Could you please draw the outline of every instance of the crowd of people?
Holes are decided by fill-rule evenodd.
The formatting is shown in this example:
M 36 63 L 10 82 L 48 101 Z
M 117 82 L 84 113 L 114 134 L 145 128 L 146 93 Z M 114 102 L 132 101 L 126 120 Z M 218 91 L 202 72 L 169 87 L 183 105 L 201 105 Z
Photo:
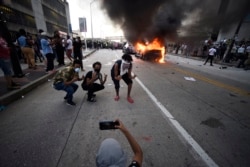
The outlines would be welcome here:
M 39 28 L 38 34 L 34 35 L 28 32 L 21 28 L 16 35 L 11 34 L 6 25 L 1 22 L 1 27 L 0 32 L 1 36 L 1 56 L 0 54 L 1 62 L 1 68 L 4 73 L 7 85 L 7 90 L 20 89 L 20 84 L 14 82 L 13 78 L 17 77 L 19 78 L 26 77 L 21 67 L 21 63 L 22 61 L 27 64 L 29 69 L 34 70 L 38 68 L 37 62 L 44 63 L 44 68 L 46 73 L 51 73 L 55 72 L 55 67 L 54 63 L 56 58 L 58 63 L 58 67 L 65 65 L 65 59 L 64 55 L 66 55 L 70 62 L 73 62 L 73 60 L 79 60 L 82 62 L 83 57 L 82 52 L 83 45 L 80 36 L 72 39 L 68 36 L 64 39 L 59 33 L 59 31 L 55 31 L 53 37 L 49 36 L 46 32 Z M 81 62 L 80 68 L 83 70 L 83 66 Z M 12 81 L 10 85 L 10 77 Z
M 198 47 L 192 47 L 184 43 L 182 44 L 168 44 L 168 52 L 185 55 L 186 56 L 192 56 L 197 57 L 208 58 L 209 61 L 210 59 L 210 65 L 212 65 L 211 61 L 215 59 L 222 62 L 229 63 L 233 63 L 238 68 L 244 68 L 245 70 L 249 70 L 250 68 L 250 41 L 248 40 L 234 41 L 234 45 L 233 43 L 231 50 L 230 47 L 232 40 L 223 40 L 218 42 L 214 42 L 210 40 L 206 40 Z M 210 52 L 212 47 L 215 52 L 211 54 L 213 55 L 212 57 L 209 51 L 210 49 Z M 207 62 L 206 59 L 204 65 Z

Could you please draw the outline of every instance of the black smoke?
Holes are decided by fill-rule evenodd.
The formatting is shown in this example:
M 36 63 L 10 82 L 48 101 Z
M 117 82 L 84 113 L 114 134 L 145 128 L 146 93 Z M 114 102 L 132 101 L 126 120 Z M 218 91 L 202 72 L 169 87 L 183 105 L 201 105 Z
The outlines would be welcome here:
M 240 0 L 236 1 L 232 0 L 102 0 L 102 7 L 114 23 L 120 25 L 127 40 L 131 42 L 144 41 L 150 41 L 156 37 L 163 41 L 166 39 L 175 39 L 182 35 L 183 36 L 206 36 L 213 31 L 217 31 L 221 28 L 227 27 L 238 22 L 242 18 L 250 11 L 250 0 Z M 190 23 L 184 25 L 185 20 Z

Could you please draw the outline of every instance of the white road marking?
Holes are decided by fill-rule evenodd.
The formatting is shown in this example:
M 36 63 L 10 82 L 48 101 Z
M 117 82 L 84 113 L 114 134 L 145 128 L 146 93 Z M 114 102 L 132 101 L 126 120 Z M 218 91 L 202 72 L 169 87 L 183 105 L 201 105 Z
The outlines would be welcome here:
M 161 103 L 148 89 L 138 78 L 135 78 L 135 79 L 140 85 L 152 100 L 160 109 L 166 117 L 172 124 L 180 134 L 187 142 L 187 143 L 191 145 L 191 146 L 194 150 L 201 158 L 207 166 L 212 167 L 218 167 L 218 166 L 209 156 L 202 148 L 192 137 L 192 136 L 188 134 L 188 133 L 179 123 L 172 115 Z

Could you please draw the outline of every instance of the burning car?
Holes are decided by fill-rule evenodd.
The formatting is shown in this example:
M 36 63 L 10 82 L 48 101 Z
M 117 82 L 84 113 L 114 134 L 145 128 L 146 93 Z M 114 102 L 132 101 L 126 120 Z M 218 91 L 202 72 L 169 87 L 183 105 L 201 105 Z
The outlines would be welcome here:
M 144 60 L 153 61 L 157 62 L 164 63 L 165 53 L 165 49 L 166 49 L 164 45 L 156 38 L 152 42 L 148 43 L 139 43 L 141 42 L 136 43 L 135 47 L 137 51 L 137 52 L 136 56 L 142 58 Z
M 144 53 L 141 55 L 141 59 L 151 61 L 159 62 L 162 57 L 162 55 L 161 50 L 155 49 L 151 50 L 149 50 Z
M 127 42 L 123 47 L 123 53 L 132 54 L 136 54 L 136 51 L 133 45 Z

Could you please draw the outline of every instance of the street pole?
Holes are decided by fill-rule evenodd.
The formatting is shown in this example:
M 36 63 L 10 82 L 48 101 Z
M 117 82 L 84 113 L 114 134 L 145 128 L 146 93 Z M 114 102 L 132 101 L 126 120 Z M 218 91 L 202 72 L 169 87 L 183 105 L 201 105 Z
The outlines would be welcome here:
M 91 7 L 93 3 L 95 0 L 94 0 L 90 2 L 90 9 L 91 23 L 91 31 L 92 45 L 92 49 L 94 49 L 94 45 L 93 36 L 93 29 L 92 16 L 92 7 Z
M 234 36 L 231 42 L 224 55 L 222 60 L 223 62 L 227 62 L 227 57 L 229 57 L 231 53 L 231 51 L 234 45 L 236 38 L 237 37 L 242 24 L 245 17 L 241 17 L 241 18 L 236 29 Z

